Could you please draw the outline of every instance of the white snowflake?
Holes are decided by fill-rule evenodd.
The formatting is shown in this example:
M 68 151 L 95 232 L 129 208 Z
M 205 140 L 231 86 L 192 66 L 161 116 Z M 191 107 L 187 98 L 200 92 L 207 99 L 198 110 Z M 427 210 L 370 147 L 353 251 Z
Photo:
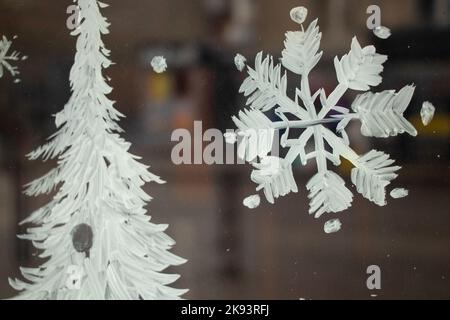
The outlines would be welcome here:
M 257 54 L 254 69 L 248 68 L 248 75 L 239 90 L 247 99 L 248 108 L 233 119 L 238 128 L 238 136 L 242 137 L 238 147 L 238 156 L 255 166 L 251 176 L 252 181 L 258 184 L 257 191 L 263 190 L 267 200 L 272 203 L 278 198 L 298 190 L 293 174 L 292 165 L 299 158 L 304 166 L 311 160 L 315 160 L 318 172 L 307 184 L 310 202 L 310 211 L 317 219 L 326 213 L 334 213 L 346 210 L 352 205 L 353 194 L 345 185 L 344 180 L 328 168 L 328 161 L 339 167 L 342 157 L 353 163 L 354 168 L 351 173 L 351 179 L 358 192 L 371 201 L 381 206 L 386 205 L 386 188 L 397 176 L 397 172 L 401 167 L 395 166 L 389 155 L 379 151 L 373 150 L 361 156 L 352 149 L 345 129 L 352 119 L 362 122 L 361 133 L 368 137 L 386 138 L 404 133 L 416 136 L 418 131 L 402 116 L 412 99 L 415 88 L 411 84 L 398 91 L 385 91 L 377 93 L 366 92 L 382 82 L 383 63 L 387 61 L 387 56 L 378 54 L 374 46 L 362 47 L 355 36 L 352 41 L 350 52 L 340 59 L 336 56 L 334 63 L 337 75 L 338 84 L 334 91 L 327 96 L 323 88 L 311 93 L 308 77 L 323 55 L 319 50 L 322 35 L 315 19 L 306 30 L 301 26 L 301 31 L 291 31 L 286 33 L 285 48 L 282 53 L 281 63 L 274 65 L 274 59 L 269 55 L 264 57 L 262 52 Z M 284 68 L 301 76 L 301 86 L 295 90 L 295 99 L 287 96 L 287 72 Z M 276 130 L 285 130 L 281 137 L 281 147 L 287 149 L 287 155 L 283 158 L 271 155 Z M 336 106 L 349 89 L 364 92 L 357 97 L 350 108 Z M 336 133 L 323 125 L 330 122 L 337 122 Z M 313 142 L 314 151 L 307 153 L 306 147 L 309 141 Z M 305 129 L 293 139 L 293 129 Z M 321 107 L 317 111 L 315 101 L 319 100 Z M 272 120 L 275 114 L 279 120 Z
M 4 74 L 4 68 L 11 74 L 11 76 L 15 77 L 19 75 L 19 71 L 17 67 L 13 65 L 13 62 L 16 62 L 20 60 L 20 54 L 16 51 L 9 53 L 12 43 L 12 41 L 8 40 L 4 35 L 0 41 L 0 78 L 2 78 Z

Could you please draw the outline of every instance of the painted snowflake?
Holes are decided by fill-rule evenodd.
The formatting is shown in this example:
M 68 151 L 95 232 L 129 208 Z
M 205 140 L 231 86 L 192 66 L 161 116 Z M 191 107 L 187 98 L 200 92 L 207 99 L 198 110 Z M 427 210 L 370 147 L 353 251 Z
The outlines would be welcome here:
M 4 68 L 12 75 L 10 76 L 16 77 L 19 73 L 17 66 L 13 66 L 13 62 L 19 61 L 21 59 L 25 61 L 26 57 L 20 57 L 20 53 L 16 51 L 9 53 L 13 41 L 8 40 L 4 35 L 0 41 L 0 78 L 2 78 L 4 73 Z
M 367 137 L 386 138 L 406 133 L 416 137 L 417 131 L 403 116 L 412 98 L 415 88 L 411 85 L 406 86 L 398 92 L 386 91 L 375 93 L 369 92 L 370 88 L 378 86 L 382 81 L 383 63 L 387 61 L 387 56 L 378 54 L 374 46 L 362 47 L 355 36 L 352 41 L 350 52 L 339 59 L 337 56 L 334 60 L 338 83 L 334 91 L 327 96 L 323 88 L 313 93 L 310 88 L 308 77 L 323 55 L 319 50 L 322 35 L 315 19 L 305 31 L 302 24 L 300 31 L 286 32 L 285 48 L 282 53 L 281 63 L 275 65 L 273 57 L 269 55 L 264 57 L 262 52 L 257 54 L 254 69 L 248 67 L 248 74 L 239 91 L 247 98 L 247 110 L 242 111 L 233 119 L 238 129 L 239 142 L 238 156 L 255 166 L 250 178 L 258 185 L 257 191 L 263 191 L 267 201 L 273 204 L 275 199 L 293 192 L 297 194 L 298 188 L 293 175 L 292 165 L 299 158 L 304 166 L 312 159 L 317 163 L 317 174 L 305 185 L 309 192 L 310 206 L 309 212 L 318 218 L 327 213 L 337 213 L 350 208 L 354 197 L 341 177 L 329 169 L 329 163 L 339 166 L 343 157 L 353 164 L 354 168 L 351 173 L 351 180 L 359 193 L 379 206 L 386 205 L 386 188 L 397 176 L 397 171 L 402 167 L 396 166 L 388 154 L 374 150 L 360 157 L 351 147 L 346 128 L 350 121 L 361 121 L 361 134 Z M 287 70 L 301 77 L 301 87 L 296 89 L 294 100 L 287 95 Z M 365 93 L 358 95 L 350 108 L 343 107 L 336 105 L 349 89 Z M 284 158 L 272 155 L 272 148 L 276 130 L 283 132 L 279 143 L 287 152 Z M 337 123 L 336 131 L 329 130 L 324 124 L 332 122 Z M 314 151 L 307 153 L 306 148 L 309 142 L 313 142 Z M 301 25 L 303 19 L 292 19 Z M 297 8 L 291 11 L 291 17 L 296 16 L 293 11 L 301 9 Z

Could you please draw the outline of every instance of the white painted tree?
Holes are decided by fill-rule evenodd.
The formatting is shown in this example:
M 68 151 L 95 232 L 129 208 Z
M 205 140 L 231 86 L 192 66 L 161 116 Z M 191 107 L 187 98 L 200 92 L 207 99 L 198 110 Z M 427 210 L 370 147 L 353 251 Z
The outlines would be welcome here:
M 111 65 L 109 54 L 101 39 L 102 35 L 108 34 L 109 24 L 99 10 L 108 6 L 96 0 L 78 0 L 80 24 L 72 33 L 77 39 L 75 62 L 70 75 L 72 96 L 62 111 L 56 115 L 57 131 L 46 144 L 29 154 L 29 159 L 57 159 L 57 166 L 47 174 L 29 184 L 26 189 L 26 195 L 35 196 L 56 191 L 52 201 L 35 212 L 22 223 L 33 224 L 21 238 L 32 241 L 33 245 L 43 253 L 38 256 L 46 261 L 36 268 L 20 268 L 25 280 L 10 280 L 11 286 L 19 292 L 17 299 L 177 299 L 187 291 L 172 288 L 167 286 L 177 280 L 179 276 L 161 273 L 168 267 L 181 264 L 186 261 L 169 252 L 175 242 L 164 233 L 168 225 L 152 224 L 144 208 L 151 198 L 141 189 L 146 182 L 164 183 L 160 178 L 148 172 L 148 167 L 138 162 L 139 157 L 129 154 L 130 144 L 120 137 L 121 129 L 116 122 L 123 116 L 113 106 L 113 102 L 106 97 L 112 90 L 103 77 L 102 71 Z
M 371 201 L 380 206 L 386 205 L 386 188 L 396 176 L 400 166 L 393 166 L 394 161 L 385 153 L 373 150 L 361 156 L 351 149 L 346 129 L 350 121 L 357 120 L 362 122 L 361 133 L 368 137 L 386 138 L 404 133 L 416 136 L 418 131 L 405 119 L 404 114 L 414 93 L 414 86 L 410 85 L 406 86 L 397 93 L 393 90 L 374 93 L 368 91 L 382 82 L 383 63 L 387 60 L 387 56 L 378 54 L 374 46 L 361 47 L 355 36 L 352 41 L 350 52 L 340 59 L 336 56 L 334 63 L 337 75 L 338 85 L 328 97 L 322 87 L 313 93 L 310 87 L 308 76 L 323 56 L 319 51 L 321 36 L 316 20 L 305 30 L 302 24 L 306 18 L 307 9 L 301 7 L 291 10 L 291 19 L 301 25 L 301 31 L 286 32 L 285 48 L 282 53 L 281 63 L 275 65 L 271 56 L 264 57 L 262 52 L 257 54 L 254 69 L 248 67 L 248 76 L 244 81 L 239 91 L 248 98 L 246 103 L 249 109 L 240 112 L 238 117 L 233 118 L 238 128 L 238 135 L 242 137 L 238 147 L 238 156 L 255 166 L 250 178 L 258 185 L 257 191 L 263 191 L 268 201 L 273 204 L 275 199 L 298 190 L 293 174 L 292 165 L 299 158 L 304 166 L 311 160 L 315 160 L 318 172 L 307 184 L 310 202 L 310 213 L 318 218 L 327 213 L 335 213 L 349 209 L 353 200 L 353 194 L 345 185 L 344 180 L 328 168 L 328 161 L 339 167 L 343 157 L 354 165 L 351 175 L 351 179 L 358 192 Z M 282 67 L 301 77 L 301 86 L 295 90 L 295 100 L 287 96 L 287 73 Z M 287 149 L 287 155 L 283 158 L 270 155 L 276 130 L 286 130 L 281 139 L 281 146 Z M 352 104 L 352 109 L 336 105 L 349 89 L 366 93 L 359 95 Z M 336 133 L 323 125 L 330 122 L 338 123 Z M 305 129 L 298 136 L 294 136 L 291 129 Z M 314 151 L 307 152 L 307 143 L 313 141 Z M 315 108 L 317 99 L 322 107 Z M 274 115 L 278 116 L 278 121 L 272 121 Z M 333 109 L 334 115 L 329 114 Z

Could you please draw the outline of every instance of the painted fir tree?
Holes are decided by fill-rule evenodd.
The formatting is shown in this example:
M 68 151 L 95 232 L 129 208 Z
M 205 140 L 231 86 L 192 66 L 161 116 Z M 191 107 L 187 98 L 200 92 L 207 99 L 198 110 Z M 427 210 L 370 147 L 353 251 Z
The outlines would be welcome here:
M 138 162 L 138 157 L 129 153 L 130 144 L 120 137 L 121 128 L 116 123 L 123 116 L 113 106 L 113 102 L 106 97 L 113 90 L 106 82 L 102 74 L 103 69 L 111 65 L 109 54 L 101 39 L 108 31 L 109 24 L 99 10 L 108 6 L 96 0 L 78 0 L 79 12 L 79 25 L 72 33 L 77 39 L 75 62 L 70 75 L 72 96 L 62 111 L 56 115 L 57 130 L 48 143 L 40 147 L 29 155 L 29 159 L 57 159 L 57 167 L 44 176 L 28 185 L 26 195 L 35 196 L 55 191 L 55 196 L 49 203 L 35 212 L 22 223 L 33 224 L 21 238 L 30 240 L 36 248 L 43 252 L 38 256 L 46 261 L 37 268 L 20 268 L 25 281 L 9 280 L 12 287 L 19 291 L 18 299 L 177 299 L 187 291 L 167 286 L 178 279 L 178 275 L 162 274 L 167 267 L 181 264 L 186 261 L 169 252 L 175 242 L 164 233 L 168 225 L 152 224 L 143 207 L 152 199 L 141 189 L 146 182 L 164 183 L 161 179 L 147 171 L 148 167 Z

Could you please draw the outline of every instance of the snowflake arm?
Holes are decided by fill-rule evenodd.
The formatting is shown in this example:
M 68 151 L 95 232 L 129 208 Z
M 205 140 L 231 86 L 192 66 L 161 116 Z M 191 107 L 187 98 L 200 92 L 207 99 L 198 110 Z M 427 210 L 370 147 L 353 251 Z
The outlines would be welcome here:
M 343 179 L 335 173 L 331 171 L 324 171 L 316 174 L 308 183 L 306 187 L 310 192 L 308 198 L 311 200 L 309 213 L 315 215 L 315 218 L 320 218 L 323 214 L 331 212 L 335 213 L 346 210 L 350 207 L 353 200 L 353 193 L 345 187 L 345 183 Z
M 358 96 L 352 104 L 352 108 L 357 114 L 362 123 L 361 132 L 364 136 L 381 138 L 385 138 L 402 134 L 406 132 L 412 136 L 417 136 L 417 131 L 409 121 L 405 119 L 403 114 L 411 101 L 415 88 L 412 86 L 406 86 L 396 94 L 395 91 L 385 91 L 378 93 L 373 93 L 369 92 Z
M 307 111 L 300 107 L 286 95 L 287 83 L 287 77 L 285 73 L 282 77 L 281 74 L 281 64 L 274 66 L 273 59 L 269 54 L 263 61 L 263 53 L 261 52 L 257 54 L 255 61 L 255 69 L 248 67 L 248 71 L 249 77 L 247 77 L 240 88 L 239 92 L 244 94 L 245 97 L 248 97 L 246 104 L 252 108 L 260 110 L 264 112 L 271 110 L 278 105 L 298 115 L 301 120 L 307 118 Z
M 290 31 L 286 33 L 285 48 L 282 53 L 282 63 L 285 68 L 297 74 L 307 76 L 320 60 L 324 52 L 317 52 L 319 51 L 322 34 L 319 30 L 318 24 L 318 19 L 315 19 L 309 26 L 306 31 Z
M 298 189 L 294 177 L 293 178 L 292 166 L 283 159 L 276 157 L 264 157 L 260 163 L 254 163 L 255 170 L 253 170 L 251 177 L 252 181 L 258 184 L 257 191 L 263 190 L 268 201 L 273 204 L 275 199 L 288 194 L 291 192 L 297 193 Z
M 351 179 L 357 190 L 360 193 L 369 200 L 380 206 L 386 205 L 386 188 L 398 175 L 395 173 L 402 168 L 398 166 L 391 166 L 394 162 L 388 154 L 374 150 L 361 157 L 357 154 L 330 130 L 326 128 L 321 129 L 326 140 L 336 153 L 350 161 L 355 167 L 352 171 Z
M 387 56 L 376 53 L 376 50 L 374 46 L 367 46 L 362 48 L 355 36 L 352 41 L 350 52 L 342 57 L 340 60 L 336 57 L 334 60 L 335 67 L 339 84 L 335 90 L 330 95 L 327 100 L 326 105 L 319 113 L 319 118 L 324 118 L 343 96 L 349 88 L 358 91 L 366 91 L 370 90 L 370 87 L 378 86 L 382 81 L 380 74 L 383 70 L 383 63 L 387 61 Z
M 233 120 L 239 130 L 238 134 L 242 139 L 238 148 L 238 155 L 241 159 L 245 159 L 247 162 L 251 162 L 258 157 L 265 157 L 270 152 L 272 148 L 275 131 L 273 128 L 272 122 L 260 111 L 256 109 L 251 109 L 239 113 L 239 117 L 233 117 Z

